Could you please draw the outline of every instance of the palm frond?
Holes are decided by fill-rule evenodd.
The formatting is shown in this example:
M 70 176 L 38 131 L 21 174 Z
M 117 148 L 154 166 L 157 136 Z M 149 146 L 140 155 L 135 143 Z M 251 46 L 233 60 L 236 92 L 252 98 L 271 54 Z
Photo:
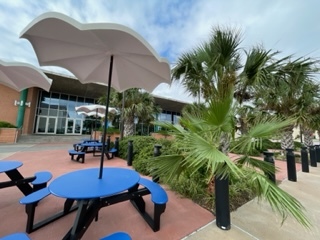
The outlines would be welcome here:
M 307 228 L 310 228 L 312 225 L 308 219 L 305 213 L 305 209 L 299 201 L 289 194 L 270 181 L 267 177 L 261 175 L 253 171 L 251 177 L 252 186 L 254 186 L 260 200 L 263 199 L 269 202 L 270 205 L 273 210 L 281 215 L 282 219 L 282 224 L 288 216 L 291 216 L 297 220 L 301 224 Z

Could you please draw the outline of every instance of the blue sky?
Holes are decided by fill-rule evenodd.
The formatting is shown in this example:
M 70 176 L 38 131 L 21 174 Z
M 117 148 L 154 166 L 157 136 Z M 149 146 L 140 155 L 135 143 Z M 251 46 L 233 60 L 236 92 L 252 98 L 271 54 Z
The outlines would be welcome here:
M 167 58 L 172 66 L 183 52 L 189 51 L 203 41 L 207 39 L 212 27 L 219 25 L 240 28 L 243 34 L 242 48 L 247 49 L 256 44 L 261 44 L 267 49 L 279 50 L 284 55 L 293 54 L 298 57 L 303 56 L 320 57 L 320 16 L 318 12 L 320 8 L 320 0 L 293 0 L 289 1 L 273 0 L 229 0 L 225 1 L 219 0 L 115 0 L 37 0 L 30 1 L 22 0 L 0 0 L 0 14 L 1 18 L 0 25 L 1 40 L 0 49 L 0 59 L 6 61 L 20 61 L 39 66 L 31 44 L 26 39 L 19 39 L 20 32 L 35 18 L 44 12 L 53 11 L 60 12 L 69 16 L 82 23 L 111 22 L 121 24 L 131 28 L 143 36 L 160 55 Z M 185 101 L 193 101 L 177 83 L 170 86 L 162 84 L 154 90 L 154 94 Z M 45 67 L 44 69 L 66 73 L 63 69 Z

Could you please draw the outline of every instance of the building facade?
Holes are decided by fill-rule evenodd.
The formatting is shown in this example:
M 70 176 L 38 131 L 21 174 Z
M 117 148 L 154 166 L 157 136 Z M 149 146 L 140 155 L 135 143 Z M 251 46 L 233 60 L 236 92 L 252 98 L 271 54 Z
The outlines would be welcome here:
M 39 88 L 30 88 L 26 90 L 27 96 L 25 103 L 21 99 L 21 93 L 0 84 L 0 121 L 5 121 L 16 125 L 19 118 L 23 117 L 23 123 L 21 127 L 21 134 L 25 135 L 30 134 L 50 134 L 75 135 L 88 134 L 88 126 L 85 124 L 86 116 L 77 114 L 74 107 L 87 104 L 96 104 L 99 98 L 107 93 L 107 86 L 92 84 L 82 84 L 75 78 L 69 76 L 48 72 L 44 73 L 53 80 L 49 93 Z M 182 109 L 187 103 L 177 101 L 170 99 L 163 98 L 159 96 L 154 96 L 156 103 L 162 108 L 163 112 L 156 117 L 161 121 L 168 121 L 174 124 L 178 121 Z M 142 125 L 142 132 L 144 128 Z

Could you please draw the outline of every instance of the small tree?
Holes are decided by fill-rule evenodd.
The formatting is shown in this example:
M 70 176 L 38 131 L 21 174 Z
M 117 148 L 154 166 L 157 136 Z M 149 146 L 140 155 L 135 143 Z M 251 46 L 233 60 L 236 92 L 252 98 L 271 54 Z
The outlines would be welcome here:
M 196 172 L 202 169 L 206 169 L 205 177 L 207 178 L 208 183 L 216 176 L 226 177 L 231 176 L 241 182 L 245 177 L 249 182 L 251 187 L 255 192 L 259 198 L 266 199 L 274 210 L 280 213 L 284 221 L 289 214 L 294 217 L 298 222 L 307 227 L 311 225 L 304 212 L 303 206 L 293 197 L 281 189 L 274 183 L 270 181 L 264 173 L 274 173 L 274 168 L 270 163 L 252 158 L 249 155 L 252 149 L 261 144 L 263 139 L 268 139 L 272 136 L 291 124 L 293 120 L 282 121 L 274 117 L 262 119 L 252 125 L 246 134 L 240 135 L 233 147 L 239 149 L 246 154 L 232 161 L 225 152 L 223 138 L 233 138 L 235 129 L 234 112 L 232 94 L 229 95 L 218 99 L 212 99 L 209 103 L 208 108 L 202 110 L 196 115 L 186 113 L 180 120 L 181 125 L 173 125 L 159 122 L 158 124 L 170 130 L 175 137 L 175 142 L 179 147 L 182 153 L 171 155 L 163 155 L 156 158 L 152 161 L 154 173 L 167 181 L 174 181 L 179 177 L 181 173 L 187 171 Z

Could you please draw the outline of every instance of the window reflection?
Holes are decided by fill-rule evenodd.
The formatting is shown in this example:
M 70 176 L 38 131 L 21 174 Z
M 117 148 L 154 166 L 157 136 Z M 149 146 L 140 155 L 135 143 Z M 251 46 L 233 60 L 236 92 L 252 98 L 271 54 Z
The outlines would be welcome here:
M 47 92 L 41 91 L 39 95 L 39 100 L 37 110 L 37 116 L 42 116 L 42 118 L 38 118 L 39 124 L 40 127 L 37 130 L 38 133 L 45 133 L 70 134 L 81 134 L 81 131 L 83 131 L 83 123 L 85 119 L 85 115 L 80 115 L 75 111 L 75 107 L 80 105 L 93 104 L 97 101 L 94 99 L 74 96 L 65 94 L 61 94 L 52 92 Z M 42 126 L 49 124 L 50 122 L 50 126 Z M 49 119 L 50 116 L 50 120 L 48 121 L 45 119 Z

